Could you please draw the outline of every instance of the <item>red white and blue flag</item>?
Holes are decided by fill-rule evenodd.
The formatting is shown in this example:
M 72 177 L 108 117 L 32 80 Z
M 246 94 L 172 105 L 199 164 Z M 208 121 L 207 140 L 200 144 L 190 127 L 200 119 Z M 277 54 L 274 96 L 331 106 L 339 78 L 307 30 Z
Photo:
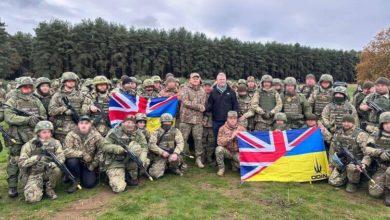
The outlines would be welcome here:
M 288 182 L 293 181 L 298 182 L 313 181 L 327 178 L 328 172 L 328 162 L 322 135 L 319 128 L 310 128 L 282 131 L 277 131 L 239 132 L 238 137 L 240 160 L 241 181 L 275 181 Z

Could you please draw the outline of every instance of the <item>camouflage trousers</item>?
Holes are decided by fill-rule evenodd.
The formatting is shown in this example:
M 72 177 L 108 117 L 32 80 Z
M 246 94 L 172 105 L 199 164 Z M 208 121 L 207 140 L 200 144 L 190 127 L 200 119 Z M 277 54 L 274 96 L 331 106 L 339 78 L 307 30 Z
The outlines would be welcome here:
M 127 185 L 125 179 L 125 168 L 111 168 L 107 170 L 106 173 L 109 179 L 109 184 L 112 190 L 116 193 L 123 192 L 125 189 Z
M 384 195 L 384 189 L 386 188 L 390 190 L 390 167 L 387 167 L 387 169 L 385 169 L 381 167 L 375 173 L 372 178 L 373 178 L 376 184 L 373 184 L 371 181 L 369 184 L 369 194 L 374 197 L 377 198 L 379 198 Z
M 206 162 L 210 163 L 214 160 L 212 158 L 215 150 L 214 149 L 214 137 L 213 128 L 211 127 L 203 127 L 203 133 L 202 140 L 205 151 L 204 158 Z
M 178 154 L 178 159 L 175 161 L 171 161 L 171 157 L 172 155 L 171 154 L 168 158 L 164 158 L 160 156 L 156 156 L 153 160 L 153 162 L 149 170 L 149 174 L 155 179 L 160 178 L 162 177 L 167 169 L 171 169 L 173 171 L 180 170 L 183 163 L 183 160 L 181 156 L 179 155 Z
M 218 146 L 215 151 L 216 159 L 217 164 L 219 169 L 225 169 L 225 165 L 224 160 L 227 159 L 231 160 L 233 170 L 239 168 L 239 154 L 238 152 L 234 153 L 231 152 L 224 147 L 220 146 Z
M 195 156 L 198 157 L 202 157 L 204 154 L 204 148 L 202 144 L 203 127 L 202 124 L 194 124 L 184 123 L 180 123 L 180 130 L 182 134 L 185 145 L 183 152 L 188 153 L 189 153 L 189 147 L 187 142 L 190 134 L 192 134 L 194 140 L 195 148 Z
M 349 183 L 358 184 L 360 181 L 360 172 L 354 164 L 348 164 L 343 172 L 340 172 L 338 169 L 334 168 L 329 177 L 328 181 L 330 185 L 337 187 L 342 186 L 348 182 Z
M 9 154 L 7 166 L 7 171 L 8 179 L 7 177 L 8 186 L 11 187 L 16 187 L 18 186 L 18 182 L 19 170 L 18 164 L 20 153 L 22 146 L 23 145 L 15 144 L 14 145 L 10 145 L 9 150 Z
M 58 168 L 52 168 L 40 174 L 29 175 L 27 179 L 27 182 L 24 188 L 24 195 L 26 202 L 31 202 L 29 203 L 37 202 L 41 200 L 43 195 L 43 190 L 45 189 L 47 194 L 49 194 L 48 190 L 52 190 L 55 188 L 61 177 L 61 170 Z

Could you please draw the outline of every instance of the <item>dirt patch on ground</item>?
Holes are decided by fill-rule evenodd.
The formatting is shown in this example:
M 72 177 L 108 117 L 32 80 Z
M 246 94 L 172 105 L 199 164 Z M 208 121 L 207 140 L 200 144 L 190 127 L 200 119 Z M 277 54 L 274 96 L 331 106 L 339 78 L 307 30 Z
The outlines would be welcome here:
M 82 199 L 73 203 L 68 207 L 56 213 L 57 214 L 46 219 L 54 219 L 58 220 L 67 219 L 84 219 L 82 220 L 91 219 L 95 219 L 98 214 L 105 209 L 108 203 L 115 195 L 114 193 L 107 191 L 103 191 L 91 197 L 86 199 Z

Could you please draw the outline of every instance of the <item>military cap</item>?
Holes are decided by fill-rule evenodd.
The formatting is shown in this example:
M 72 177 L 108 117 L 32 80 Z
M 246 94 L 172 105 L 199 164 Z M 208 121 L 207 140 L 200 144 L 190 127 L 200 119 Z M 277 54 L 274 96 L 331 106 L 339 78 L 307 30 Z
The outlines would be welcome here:
M 79 118 L 79 122 L 84 121 L 86 121 L 91 122 L 91 118 L 87 115 L 84 115 Z
M 315 78 L 314 74 L 307 74 L 305 78 L 307 78 L 305 79 L 311 78 L 315 79 L 316 77 Z
M 122 85 L 128 84 L 132 82 L 133 82 L 131 78 L 127 76 L 126 76 L 122 78 Z
M 200 78 L 200 77 L 199 73 L 194 72 L 190 74 L 190 78 L 196 77 Z
M 230 111 L 227 113 L 227 117 L 238 117 L 238 115 L 236 111 Z
M 151 77 L 152 82 L 161 82 L 162 81 L 160 77 L 161 76 L 155 75 Z

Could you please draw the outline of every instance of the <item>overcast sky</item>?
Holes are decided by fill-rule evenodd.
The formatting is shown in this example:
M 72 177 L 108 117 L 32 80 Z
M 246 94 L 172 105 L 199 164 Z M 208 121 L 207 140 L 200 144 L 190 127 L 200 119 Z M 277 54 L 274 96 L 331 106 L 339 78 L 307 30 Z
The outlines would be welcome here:
M 297 43 L 314 47 L 321 47 L 339 49 L 352 49 L 359 50 L 371 40 L 377 32 L 386 27 L 390 27 L 390 0 L 257 0 L 249 1 L 227 0 L 138 0 L 97 0 L 91 1 L 77 0 L 0 0 L 0 19 L 7 24 L 7 31 L 12 34 L 18 31 L 34 33 L 34 28 L 41 21 L 57 18 L 76 23 L 83 19 L 101 17 L 109 21 L 120 23 L 129 26 L 165 29 L 184 27 L 193 32 L 197 31 L 205 33 L 210 37 L 230 36 L 245 41 L 259 41 L 263 42 L 272 41 L 287 43 Z

